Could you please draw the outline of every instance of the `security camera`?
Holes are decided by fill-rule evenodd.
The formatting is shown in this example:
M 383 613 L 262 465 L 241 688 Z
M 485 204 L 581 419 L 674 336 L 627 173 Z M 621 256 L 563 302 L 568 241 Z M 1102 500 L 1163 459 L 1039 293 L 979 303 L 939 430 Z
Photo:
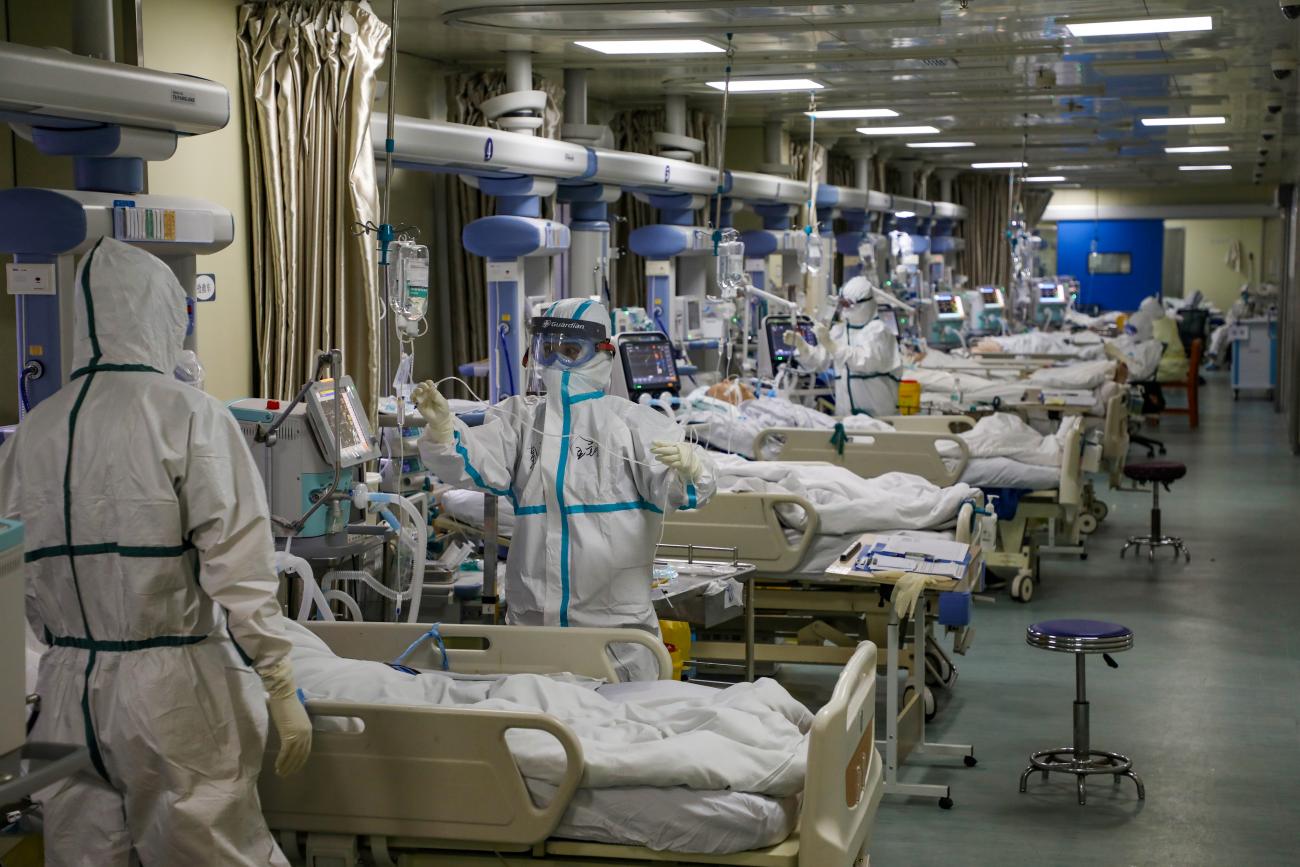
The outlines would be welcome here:
M 1267 110 L 1269 114 L 1276 115 L 1281 112 L 1283 107 L 1281 103 L 1271 103 L 1267 105 Z
M 1279 0 L 1279 5 L 1283 15 L 1290 20 L 1300 19 L 1300 3 L 1289 2 L 1291 0 Z
M 1279 81 L 1288 79 L 1296 69 L 1296 61 L 1294 55 L 1286 49 L 1279 49 L 1272 52 L 1271 67 L 1273 77 Z M 1289 16 L 1293 18 L 1300 16 L 1300 3 L 1292 7 L 1283 8 L 1297 8 L 1297 16 Z

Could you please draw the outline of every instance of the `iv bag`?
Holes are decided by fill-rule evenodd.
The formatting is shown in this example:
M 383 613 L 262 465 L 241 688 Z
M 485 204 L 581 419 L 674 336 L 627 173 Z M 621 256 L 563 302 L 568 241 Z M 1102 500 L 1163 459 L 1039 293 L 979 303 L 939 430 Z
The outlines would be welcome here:
M 411 322 L 416 322 L 426 317 L 428 305 L 429 281 L 429 252 L 427 246 L 400 239 L 390 245 L 390 264 L 388 270 L 388 298 L 391 309 L 399 316 Z
M 799 266 L 802 273 L 816 275 L 821 271 L 823 263 L 823 243 L 820 234 L 815 231 L 805 231 L 805 242 L 798 251 Z
M 718 243 L 717 260 L 717 284 L 722 297 L 733 298 L 744 289 L 747 279 L 745 268 L 745 247 L 735 229 L 725 229 L 722 234 L 722 240 Z

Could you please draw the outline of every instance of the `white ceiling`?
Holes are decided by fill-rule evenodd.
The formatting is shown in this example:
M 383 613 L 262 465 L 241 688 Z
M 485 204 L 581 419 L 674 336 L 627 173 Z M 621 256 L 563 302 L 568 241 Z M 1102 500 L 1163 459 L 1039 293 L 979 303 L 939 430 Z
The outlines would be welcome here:
M 605 57 L 572 44 L 575 38 L 703 37 L 722 42 L 734 32 L 735 76 L 807 76 L 827 84 L 817 95 L 821 107 L 888 107 L 901 113 L 896 123 L 937 125 L 943 132 L 934 139 L 976 141 L 977 147 L 954 151 L 906 149 L 898 139 L 875 139 L 884 152 L 962 168 L 973 162 L 1027 158 L 1031 174 L 1059 174 L 1086 186 L 1149 183 L 1249 183 L 1259 172 L 1267 184 L 1291 176 L 1300 72 L 1279 83 L 1269 68 L 1276 50 L 1295 60 L 1300 24 L 1285 20 L 1275 0 L 1226 0 L 1217 5 L 1169 0 L 968 0 L 963 11 L 961 0 L 882 0 L 852 4 L 772 5 L 706 0 L 694 2 L 493 2 L 489 0 L 401 0 L 399 48 L 457 69 L 501 67 L 506 49 L 531 51 L 536 68 L 559 79 L 561 68 L 575 66 L 591 69 L 590 96 L 620 107 L 656 104 L 668 93 L 686 93 L 694 107 L 720 112 L 722 96 L 703 84 L 721 77 L 726 59 L 720 54 L 691 57 Z M 1174 16 L 1210 13 L 1216 26 L 1210 32 L 1131 37 L 1075 38 L 1064 28 L 1067 20 Z M 808 95 L 735 94 L 731 101 L 731 122 L 748 125 L 780 116 L 790 129 L 806 130 Z M 1226 114 L 1229 123 L 1219 127 L 1144 128 L 1136 121 L 1145 115 Z M 853 129 L 863 121 L 820 121 L 819 137 L 849 145 L 864 141 Z M 1228 144 L 1229 153 L 1167 155 L 1164 146 Z M 1178 164 L 1231 163 L 1233 172 L 1179 172 Z M 390 3 L 379 0 L 374 9 L 387 19 Z

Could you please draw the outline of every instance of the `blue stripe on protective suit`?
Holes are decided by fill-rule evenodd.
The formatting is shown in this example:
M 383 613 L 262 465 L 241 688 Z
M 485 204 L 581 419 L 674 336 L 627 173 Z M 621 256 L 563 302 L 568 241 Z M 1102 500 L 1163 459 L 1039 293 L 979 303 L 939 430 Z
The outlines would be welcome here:
M 505 497 L 511 501 L 512 505 L 517 505 L 515 496 L 512 490 L 494 488 L 488 485 L 479 471 L 473 466 L 468 453 L 461 440 L 461 435 L 458 430 L 453 432 L 455 450 L 462 460 L 465 472 L 474 482 L 476 486 L 487 492 L 500 497 Z
M 560 553 L 561 601 L 559 618 L 561 627 L 568 627 L 568 611 L 570 598 L 569 551 L 569 529 L 568 512 L 564 502 L 564 484 L 568 461 L 568 452 L 571 433 L 571 414 L 568 388 L 571 374 L 566 370 L 562 376 L 561 392 L 563 411 L 563 418 L 560 447 L 560 455 L 556 478 L 556 498 L 561 511 L 561 544 Z

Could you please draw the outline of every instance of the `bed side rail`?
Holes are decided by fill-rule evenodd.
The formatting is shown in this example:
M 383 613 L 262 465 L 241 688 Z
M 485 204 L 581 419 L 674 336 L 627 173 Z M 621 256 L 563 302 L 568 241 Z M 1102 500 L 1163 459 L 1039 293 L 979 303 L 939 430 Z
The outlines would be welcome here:
M 969 416 L 956 414 L 950 415 L 930 414 L 885 416 L 878 419 L 892 425 L 899 432 L 936 433 L 945 433 L 958 434 L 973 429 L 976 421 Z
M 836 684 L 831 700 L 815 716 L 809 740 L 808 766 L 800 831 L 799 867 L 852 867 L 868 845 L 875 816 L 883 791 L 882 761 L 875 747 L 876 670 L 877 650 L 874 644 L 863 641 L 847 663 Z
M 1082 459 L 1083 455 L 1082 426 L 1078 425 L 1067 437 L 1063 445 L 1061 471 L 1057 501 L 1062 505 L 1078 505 L 1082 498 Z
M 843 466 L 863 478 L 874 478 L 890 472 L 903 472 L 917 475 L 938 486 L 947 487 L 959 482 L 970 457 L 969 447 L 962 438 L 950 433 L 892 432 L 850 432 L 842 447 L 832 441 L 832 431 L 789 428 L 771 428 L 759 432 L 755 439 L 754 452 L 756 458 L 798 462 L 819 461 Z M 939 449 L 939 443 L 952 443 L 947 461 Z
M 306 707 L 314 719 L 338 717 L 349 720 L 348 731 L 314 731 L 312 753 L 303 771 L 282 779 L 273 772 L 279 740 L 271 733 L 258 786 L 263 810 L 271 829 L 353 835 L 409 836 L 459 842 L 490 842 L 498 848 L 523 848 L 546 838 L 559 823 L 584 773 L 583 749 L 573 732 L 553 717 L 538 713 L 311 701 Z M 505 734 L 512 729 L 535 729 L 553 736 L 563 748 L 567 763 L 558 791 L 545 807 L 535 807 L 506 744 Z
M 439 624 L 438 629 L 447 647 L 447 667 L 452 671 L 465 674 L 570 673 L 616 682 L 620 680 L 605 649 L 608 645 L 634 643 L 647 647 L 656 655 L 661 679 L 672 679 L 672 661 L 661 640 L 647 632 L 638 629 L 469 624 Z M 316 622 L 304 624 L 341 657 L 386 662 L 394 660 L 430 630 L 429 624 L 387 623 Z M 425 640 L 403 661 L 410 667 L 429 670 L 442 669 L 442 656 L 435 640 Z
M 662 543 L 674 545 L 723 546 L 736 549 L 736 559 L 755 565 L 758 575 L 781 575 L 794 572 L 803 560 L 820 527 L 819 516 L 814 506 L 803 497 L 787 493 L 743 492 L 726 493 L 720 492 L 713 495 L 706 505 L 691 511 L 670 513 L 664 520 Z M 805 521 L 801 536 L 793 545 L 788 540 L 776 507 L 793 504 L 803 510 Z

